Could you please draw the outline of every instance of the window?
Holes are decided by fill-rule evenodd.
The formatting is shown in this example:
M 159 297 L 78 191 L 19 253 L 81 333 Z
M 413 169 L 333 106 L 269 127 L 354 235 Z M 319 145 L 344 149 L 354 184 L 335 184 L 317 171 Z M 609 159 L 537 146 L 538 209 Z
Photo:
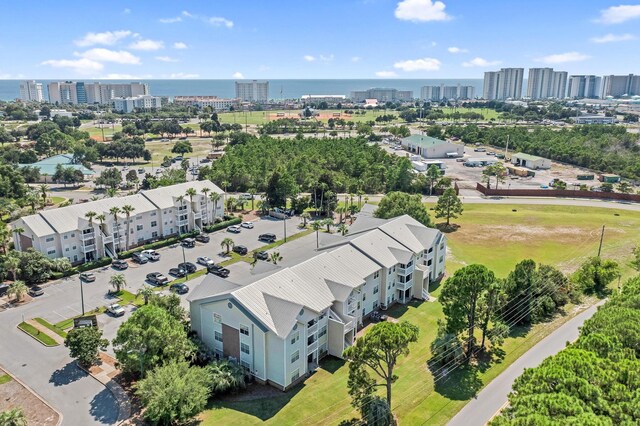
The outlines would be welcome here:
M 56 251 L 55 249 L 51 249 L 53 250 L 48 250 L 47 253 L 49 255 L 53 255 L 57 252 Z
M 241 343 L 241 352 L 247 354 L 247 355 L 250 354 L 250 350 L 249 345 L 245 344 L 246 343 Z
M 440 256 L 439 261 L 439 263 L 442 263 L 444 258 L 444 256 Z
M 241 325 L 240 326 L 240 333 L 245 335 L 248 336 L 249 336 L 249 328 L 247 326 Z
M 64 238 L 65 240 L 69 238 L 68 237 L 67 235 L 64 235 Z
M 375 279 L 379 278 L 380 274 L 380 273 L 381 272 L 377 271 L 373 274 L 373 278 Z
M 73 245 L 75 246 L 72 246 L 72 249 L 75 250 L 77 249 L 77 246 Z
M 158 236 L 158 232 L 154 231 L 153 233 L 152 231 L 152 238 L 157 238 Z
M 427 262 L 427 266 L 431 266 L 432 264 L 432 259 L 429 259 Z
M 373 294 L 377 294 L 379 291 L 379 286 L 375 286 L 373 289 Z
M 51 242 L 54 241 L 54 237 L 47 237 L 45 241 L 47 242 Z
M 151 211 L 150 216 L 154 217 L 152 216 L 156 216 L 156 212 L 152 212 Z
M 296 343 L 299 339 L 299 332 L 296 331 L 292 336 L 291 339 L 291 343 L 292 345 Z
M 155 227 L 157 226 L 157 222 L 156 221 L 152 221 L 150 225 L 152 226 L 150 227 Z
M 391 275 L 392 271 L 390 268 L 388 271 L 388 275 Z
M 413 265 L 413 261 L 411 260 L 406 266 L 406 268 L 408 268 L 412 266 Z
M 297 369 L 292 373 L 291 380 L 292 382 L 296 381 L 300 376 L 299 373 L 299 369 Z
M 291 359 L 291 363 L 295 363 L 298 359 L 299 361 L 299 351 L 296 351 L 292 354 Z
M 75 233 L 72 233 L 71 236 L 71 238 L 74 238 L 75 237 Z
M 214 322 L 219 323 L 221 323 L 222 319 L 221 320 L 221 315 L 216 313 L 214 313 Z
M 318 338 L 319 338 L 327 334 L 327 327 L 325 326 L 322 328 L 321 329 L 318 334 Z
M 65 252 L 69 252 L 69 248 L 67 246 L 65 249 Z
M 137 231 L 142 231 L 143 229 L 143 225 L 137 225 L 136 228 Z
M 223 342 L 223 337 L 221 332 L 215 331 L 214 333 L 214 337 L 216 341 Z
M 136 216 L 136 220 L 142 220 L 142 216 Z
M 429 247 L 428 253 L 432 253 L 433 251 L 433 247 L 431 247 L 430 249 Z
M 366 293 L 363 293 L 362 300 L 363 302 L 366 301 Z

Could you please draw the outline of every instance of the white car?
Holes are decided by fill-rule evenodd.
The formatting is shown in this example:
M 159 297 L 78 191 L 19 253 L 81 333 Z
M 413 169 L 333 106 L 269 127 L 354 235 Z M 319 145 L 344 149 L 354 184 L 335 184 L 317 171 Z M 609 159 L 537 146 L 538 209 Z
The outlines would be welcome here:
M 107 307 L 107 312 L 114 316 L 119 317 L 124 315 L 125 311 L 123 307 L 118 304 L 112 304 Z
M 210 265 L 214 265 L 216 263 L 215 262 L 212 258 L 205 256 L 201 256 L 197 258 L 197 263 L 206 267 Z
M 240 233 L 241 231 L 241 227 L 237 225 L 232 225 L 227 228 L 227 231 L 233 233 Z
M 253 222 L 242 222 L 241 225 L 241 227 L 248 229 L 253 229 L 254 227 L 254 226 Z
M 154 261 L 158 261 L 160 258 L 160 254 L 158 253 L 154 250 L 145 250 L 141 252 L 141 256 L 142 255 L 148 258 L 149 260 Z

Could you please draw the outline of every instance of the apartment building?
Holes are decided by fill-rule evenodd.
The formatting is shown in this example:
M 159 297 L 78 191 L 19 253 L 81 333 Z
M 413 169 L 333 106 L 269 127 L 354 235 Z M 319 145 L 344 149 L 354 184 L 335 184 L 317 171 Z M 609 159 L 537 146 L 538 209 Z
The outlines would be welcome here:
M 600 96 L 601 77 L 593 75 L 573 75 L 568 77 L 567 88 L 567 97 L 573 99 L 580 99 L 585 98 L 594 99 Z
M 175 96 L 173 99 L 173 103 L 177 105 L 190 106 L 194 106 L 201 109 L 206 107 L 210 107 L 217 111 L 228 111 L 233 108 L 238 108 L 240 105 L 240 99 L 230 99 L 220 98 L 216 96 Z
M 20 92 L 20 99 L 26 102 L 32 101 L 35 102 L 44 102 L 43 87 L 42 83 L 38 83 L 33 80 L 30 81 L 24 81 L 20 82 L 19 88 Z
M 51 82 L 48 84 L 49 102 L 62 104 L 66 103 L 71 104 L 93 104 L 110 105 L 114 98 L 122 98 L 135 97 L 149 95 L 149 88 L 147 84 L 137 82 L 129 83 L 106 83 L 94 82 L 90 83 L 66 81 L 64 82 Z
M 354 344 L 357 331 L 365 318 L 378 308 L 385 309 L 395 303 L 407 303 L 413 298 L 424 299 L 429 297 L 429 283 L 440 278 L 444 273 L 446 238 L 437 230 L 426 227 L 406 215 L 389 220 L 370 218 L 359 218 L 360 228 L 352 227 L 348 236 L 338 237 L 339 241 L 318 250 L 308 259 L 296 265 L 258 276 L 256 280 L 243 285 L 209 275 L 189 296 L 192 329 L 217 356 L 227 358 L 243 366 L 259 381 L 285 390 L 301 380 L 317 368 L 319 360 L 328 354 L 341 358 L 345 349 Z
M 214 222 L 215 218 L 223 216 L 223 199 L 213 202 L 208 195 L 214 192 L 222 195 L 223 191 L 210 181 L 194 181 L 141 192 L 130 196 L 109 198 L 73 205 L 67 207 L 42 211 L 36 214 L 20 218 L 11 225 L 13 229 L 22 229 L 21 233 L 13 233 L 15 250 L 21 251 L 32 248 L 45 254 L 50 258 L 67 257 L 74 265 L 108 256 L 115 258 L 117 252 L 129 249 L 155 240 L 201 228 L 205 225 Z M 197 193 L 192 199 L 185 194 L 188 188 L 194 188 Z M 128 205 L 134 209 L 128 217 L 122 209 Z
M 264 81 L 253 80 L 249 81 L 235 81 L 235 88 L 236 98 L 245 102 L 266 103 L 269 99 L 269 81 Z
M 442 84 L 438 86 L 425 86 L 421 87 L 421 99 L 423 100 L 440 101 L 444 99 L 473 99 L 475 95 L 475 88 L 472 86 L 463 86 L 459 84 L 455 86 L 446 86 Z
M 565 97 L 566 91 L 567 77 L 568 73 L 563 71 L 554 71 L 553 68 L 530 68 L 529 70 L 526 96 L 531 99 L 548 99 L 550 98 L 561 99 Z
M 524 68 L 503 68 L 499 71 L 491 72 L 484 72 L 483 98 L 489 100 L 495 100 L 518 99 L 522 98 L 522 91 Z
M 612 97 L 616 98 L 624 96 L 635 96 L 640 95 L 640 76 L 638 75 L 628 74 L 630 75 L 611 75 L 603 76 L 602 78 L 600 94 L 600 98 Z
M 326 102 L 328 104 L 333 104 L 344 103 L 348 100 L 345 95 L 302 95 L 300 99 L 301 102 L 307 104 L 317 104 L 322 102 Z
M 391 88 L 372 88 L 361 91 L 351 91 L 350 97 L 353 102 L 363 102 L 367 99 L 375 99 L 379 102 L 409 101 L 413 99 L 413 91 L 404 91 Z
M 139 109 L 143 110 L 158 109 L 162 107 L 162 99 L 163 98 L 149 95 L 144 95 L 140 96 L 132 97 L 112 98 L 113 110 L 124 113 L 129 113 Z

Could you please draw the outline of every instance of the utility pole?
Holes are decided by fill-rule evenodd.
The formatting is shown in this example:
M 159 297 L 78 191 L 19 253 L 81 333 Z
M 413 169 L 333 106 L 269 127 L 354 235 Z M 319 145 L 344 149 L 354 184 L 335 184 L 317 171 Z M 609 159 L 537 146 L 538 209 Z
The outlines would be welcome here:
M 185 254 L 184 245 L 181 244 L 183 258 L 183 262 L 185 271 L 185 283 L 188 279 L 188 271 L 186 263 L 186 259 Z
M 605 225 L 603 225 L 599 245 L 597 257 L 600 257 L 601 253 L 602 246 L 605 229 Z
M 509 136 L 508 134 L 507 139 L 505 151 L 505 162 L 507 159 L 508 150 L 509 142 Z
M 82 316 L 86 315 L 85 314 L 84 304 L 83 291 L 83 281 L 81 277 L 80 277 L 79 281 L 80 281 L 81 304 L 82 308 Z

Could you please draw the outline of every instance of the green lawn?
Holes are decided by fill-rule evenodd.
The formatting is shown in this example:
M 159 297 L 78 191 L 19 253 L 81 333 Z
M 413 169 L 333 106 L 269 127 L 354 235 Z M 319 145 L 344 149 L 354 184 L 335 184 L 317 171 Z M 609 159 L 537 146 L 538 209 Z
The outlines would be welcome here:
M 622 264 L 625 277 L 633 273 L 628 263 L 631 249 L 640 238 L 640 214 L 621 210 L 561 206 L 539 206 L 466 204 L 463 217 L 453 221 L 462 226 L 456 231 L 447 235 L 450 252 L 447 262 L 448 274 L 466 264 L 483 263 L 499 276 L 505 276 L 518 261 L 527 258 L 555 265 L 567 272 L 573 271 L 586 257 L 596 254 L 602 225 L 607 226 L 602 251 L 603 256 L 616 259 Z M 449 379 L 435 387 L 426 363 L 430 356 L 429 346 L 435 337 L 438 319 L 442 318 L 441 306 L 436 302 L 412 303 L 406 306 L 396 306 L 389 311 L 390 315 L 420 326 L 420 340 L 412 345 L 410 355 L 399 363 L 396 371 L 399 378 L 393 386 L 393 410 L 403 425 L 445 425 L 477 391 L 506 368 L 516 359 L 571 316 L 561 314 L 551 322 L 536 325 L 530 330 L 514 329 L 503 345 L 504 357 L 490 366 L 481 363 L 478 369 L 458 369 Z M 346 385 L 348 369 L 341 360 L 329 359 L 322 363 L 321 368 L 301 385 L 278 397 L 238 402 L 212 402 L 208 410 L 201 415 L 203 425 L 232 424 L 236 425 L 271 424 L 336 424 L 357 416 L 350 404 Z M 574 307 L 567 306 L 565 312 L 575 313 Z M 431 289 L 436 297 L 439 289 Z
M 176 156 L 177 154 L 172 153 L 171 150 L 178 139 L 168 141 L 164 142 L 160 140 L 146 142 L 145 147 L 152 153 L 152 160 L 155 166 L 159 167 L 165 156 L 172 157 Z M 192 144 L 193 152 L 186 154 L 186 157 L 191 158 L 199 157 L 200 158 L 204 158 L 211 150 L 211 139 L 203 139 L 190 137 L 189 140 Z
M 10 382 L 12 380 L 11 376 L 7 374 L 2 374 L 4 375 L 0 375 L 0 385 Z
M 56 346 L 58 345 L 54 339 L 47 335 L 41 332 L 31 325 L 25 322 L 23 322 L 18 325 L 18 328 L 24 331 L 33 337 L 41 343 L 46 346 Z
M 284 113 L 287 118 L 291 117 L 291 114 L 298 114 L 301 110 L 275 110 L 271 111 L 232 112 L 224 113 L 217 113 L 221 123 L 233 123 L 255 125 L 260 125 L 277 118 L 277 113 Z M 398 115 L 396 111 L 372 110 L 366 110 L 364 114 L 352 114 L 348 116 L 344 114 L 344 110 L 317 110 L 321 115 L 318 119 L 325 122 L 336 113 L 343 112 L 342 116 L 337 118 L 342 118 L 346 121 L 351 121 L 355 123 L 370 121 L 375 121 L 376 117 L 386 114 L 391 114 Z M 396 123 L 401 120 L 395 120 Z
M 498 119 L 500 113 L 492 109 L 482 108 L 470 108 L 460 107 L 456 108 L 450 107 L 442 107 L 441 110 L 446 114 L 452 114 L 456 111 L 462 113 L 469 112 L 473 112 L 477 113 L 482 114 L 485 120 L 490 120 L 491 118 Z
M 35 321 L 62 337 L 62 338 L 66 338 L 67 334 L 65 331 L 52 324 L 49 323 L 49 322 L 42 318 L 34 318 L 34 322 Z
M 66 199 L 65 197 L 53 196 L 51 197 L 50 198 L 51 202 L 55 205 L 55 204 L 59 204 L 65 201 L 66 201 Z

